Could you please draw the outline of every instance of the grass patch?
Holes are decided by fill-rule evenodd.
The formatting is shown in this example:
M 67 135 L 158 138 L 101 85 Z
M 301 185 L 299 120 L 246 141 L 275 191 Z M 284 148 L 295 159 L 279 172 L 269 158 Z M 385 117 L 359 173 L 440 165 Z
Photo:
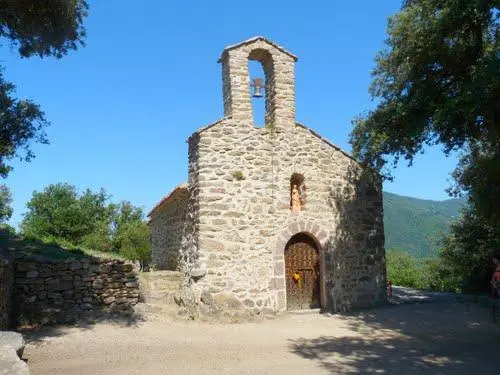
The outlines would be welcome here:
M 239 171 L 233 171 L 232 173 L 232 177 L 238 181 L 241 181 L 245 179 L 245 177 L 243 173 L 244 172 L 237 170 Z
M 5 232 L 0 230 L 0 250 L 11 252 L 11 253 L 20 252 L 29 253 L 33 255 L 42 256 L 49 259 L 59 260 L 80 259 L 91 257 L 122 260 L 127 260 L 118 254 L 109 252 L 104 252 L 88 249 L 72 247 L 63 247 L 55 243 L 49 243 L 38 240 L 30 239 L 25 239 Z

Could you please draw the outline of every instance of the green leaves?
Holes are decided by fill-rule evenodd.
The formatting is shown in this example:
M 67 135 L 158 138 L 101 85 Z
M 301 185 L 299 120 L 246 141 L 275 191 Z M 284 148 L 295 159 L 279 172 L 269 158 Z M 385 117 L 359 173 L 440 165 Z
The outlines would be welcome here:
M 35 55 L 42 57 L 49 56 L 62 57 L 84 43 L 85 31 L 83 27 L 83 20 L 87 14 L 88 6 L 86 0 L 56 0 L 46 1 L 24 0 L 0 0 L 0 38 L 7 38 L 13 47 L 17 47 L 19 54 L 23 57 L 29 57 Z M 0 177 L 6 177 L 13 167 L 8 162 L 15 157 L 28 162 L 35 156 L 30 145 L 35 142 L 44 144 L 48 143 L 45 130 L 49 123 L 40 107 L 31 101 L 16 98 L 14 94 L 15 86 L 11 83 L 5 80 L 0 67 Z
M 5 178 L 12 168 L 7 162 L 16 156 L 23 160 L 29 161 L 34 156 L 30 148 L 30 142 L 48 143 L 45 132 L 45 129 L 49 124 L 39 106 L 30 101 L 18 99 L 14 97 L 14 92 L 15 86 L 4 80 L 2 72 L 0 70 L 0 176 Z
M 75 186 L 60 183 L 50 185 L 41 192 L 34 192 L 32 198 L 27 204 L 28 211 L 25 215 L 21 225 L 24 233 L 30 237 L 41 238 L 49 236 L 66 240 L 74 244 L 78 244 L 82 242 L 83 238 L 96 230 L 99 222 L 106 219 L 107 211 L 105 204 L 107 197 L 103 190 L 97 193 L 93 193 L 89 190 L 85 191 L 82 195 L 79 195 Z
M 404 251 L 397 249 L 389 249 L 386 255 L 387 273 L 387 278 L 391 281 L 393 285 L 429 290 L 452 292 L 461 292 L 463 287 L 462 277 L 453 267 L 449 262 L 442 258 L 428 259 L 421 260 Z
M 386 256 L 388 278 L 396 285 L 443 291 L 474 293 L 487 293 L 489 289 L 489 283 L 492 273 L 492 257 L 494 253 L 500 251 L 500 234 L 497 228 L 477 215 L 472 208 L 464 210 L 462 219 L 451 226 L 450 234 L 442 238 L 440 252 L 438 258 L 420 260 L 408 253 L 398 250 L 388 250 Z
M 118 239 L 121 245 L 120 250 L 120 255 L 131 260 L 139 260 L 142 264 L 151 261 L 151 232 L 149 226 L 143 222 L 131 222 L 123 226 L 117 236 Z
M 23 234 L 27 237 L 53 243 L 57 243 L 67 247 L 81 247 L 92 250 L 117 253 L 127 258 L 144 262 L 149 260 L 151 252 L 149 227 L 144 223 L 144 213 L 142 209 L 134 206 L 129 201 L 123 201 L 117 204 L 109 202 L 110 197 L 103 188 L 98 192 L 93 192 L 88 189 L 81 193 L 72 185 L 60 183 L 50 185 L 41 192 L 34 192 L 32 198 L 27 205 L 28 210 L 21 225 Z
M 122 244 L 124 237 L 123 233 L 127 231 L 130 224 L 138 225 L 143 223 L 144 213 L 142 209 L 134 206 L 129 201 L 123 201 L 118 204 L 110 204 L 109 207 L 111 214 L 110 227 L 112 239 L 112 249 L 117 252 L 121 252 Z
M 387 278 L 394 284 L 392 285 L 411 287 L 415 288 L 421 286 L 419 279 L 419 273 L 416 259 L 407 253 L 399 250 L 392 250 L 387 252 L 386 256 L 387 270 Z
M 2 223 L 9 219 L 12 215 L 13 211 L 11 204 L 12 204 L 12 196 L 10 191 L 6 185 L 2 184 L 1 186 L 0 184 L 0 223 Z
M 498 104 L 500 82 L 499 47 L 498 36 L 499 32 L 498 15 L 498 1 L 419 0 L 407 2 L 401 11 L 389 20 L 387 48 L 377 55 L 370 93 L 381 101 L 376 109 L 361 117 L 354 120 L 354 129 L 350 137 L 355 155 L 368 165 L 383 171 L 384 177 L 392 177 L 389 169 L 382 170 L 393 156 L 396 164 L 401 156 L 410 162 L 425 144 L 443 143 L 446 152 L 450 152 L 472 141 L 486 141 L 492 137 L 499 138 L 493 129 L 498 127 Z
M 469 213 L 454 228 L 441 257 L 443 263 L 435 267 L 447 281 L 464 278 L 463 282 L 473 289 L 484 287 L 487 254 L 500 238 L 500 4 L 498 0 L 406 0 L 401 11 L 389 20 L 386 48 L 377 55 L 370 93 L 380 101 L 376 109 L 353 121 L 354 125 L 350 140 L 356 157 L 366 165 L 378 169 L 386 179 L 392 179 L 392 169 L 403 157 L 411 165 L 414 158 L 426 145 L 441 144 L 446 154 L 459 150 L 462 155 L 454 174 L 455 184 L 448 192 L 456 196 L 466 193 L 469 201 Z
M 440 255 L 441 259 L 446 263 L 453 274 L 461 276 L 464 290 L 474 292 L 487 292 L 489 288 L 489 282 L 492 272 L 492 255 L 500 250 L 500 229 L 491 222 L 483 218 L 476 213 L 474 209 L 470 207 L 464 211 L 462 220 L 452 225 L 450 235 L 445 238 L 443 242 L 443 249 Z
M 57 0 L 45 1 L 23 0 L 0 0 L 0 37 L 4 37 L 10 40 L 12 44 L 18 47 L 19 52 L 22 57 L 29 57 L 33 55 L 62 57 L 67 54 L 69 50 L 75 50 L 79 45 L 83 45 L 86 34 L 83 24 L 83 20 L 87 15 L 88 5 L 86 0 Z

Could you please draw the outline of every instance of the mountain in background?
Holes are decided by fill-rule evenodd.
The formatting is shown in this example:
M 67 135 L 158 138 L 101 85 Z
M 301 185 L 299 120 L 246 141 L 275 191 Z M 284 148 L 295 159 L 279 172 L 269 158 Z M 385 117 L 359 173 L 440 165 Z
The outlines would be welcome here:
M 452 199 L 441 201 L 426 200 L 398 195 L 392 193 L 384 192 L 383 194 L 385 241 L 385 246 L 386 250 L 397 249 L 405 251 L 413 255 L 418 258 L 432 257 L 436 256 L 439 248 L 437 241 L 440 237 L 440 233 L 447 233 L 449 229 L 450 224 L 458 219 L 460 215 L 460 210 L 466 201 L 462 199 Z

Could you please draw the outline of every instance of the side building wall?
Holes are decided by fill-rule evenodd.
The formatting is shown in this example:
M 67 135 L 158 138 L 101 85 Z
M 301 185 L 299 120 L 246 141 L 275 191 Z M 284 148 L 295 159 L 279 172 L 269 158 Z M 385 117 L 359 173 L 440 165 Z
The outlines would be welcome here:
M 177 190 L 163 205 L 162 203 L 151 215 L 150 225 L 152 237 L 152 263 L 159 269 L 176 271 L 179 266 L 179 257 L 186 225 L 187 215 L 187 210 L 189 199 L 189 194 L 187 188 Z

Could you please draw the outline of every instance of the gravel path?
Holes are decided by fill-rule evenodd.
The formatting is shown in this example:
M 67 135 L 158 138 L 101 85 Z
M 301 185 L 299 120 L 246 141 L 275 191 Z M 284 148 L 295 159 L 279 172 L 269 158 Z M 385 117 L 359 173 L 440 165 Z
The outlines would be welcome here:
M 469 303 L 438 302 L 423 304 L 391 306 L 349 315 L 287 314 L 270 321 L 228 325 L 187 322 L 143 322 L 127 325 L 123 322 L 98 323 L 92 326 L 42 330 L 27 336 L 29 343 L 24 351 L 33 375 L 86 374 L 104 375 L 201 374 L 308 374 L 357 374 L 361 373 L 408 374 L 498 374 L 500 366 L 500 325 L 494 325 L 488 315 L 490 310 Z

